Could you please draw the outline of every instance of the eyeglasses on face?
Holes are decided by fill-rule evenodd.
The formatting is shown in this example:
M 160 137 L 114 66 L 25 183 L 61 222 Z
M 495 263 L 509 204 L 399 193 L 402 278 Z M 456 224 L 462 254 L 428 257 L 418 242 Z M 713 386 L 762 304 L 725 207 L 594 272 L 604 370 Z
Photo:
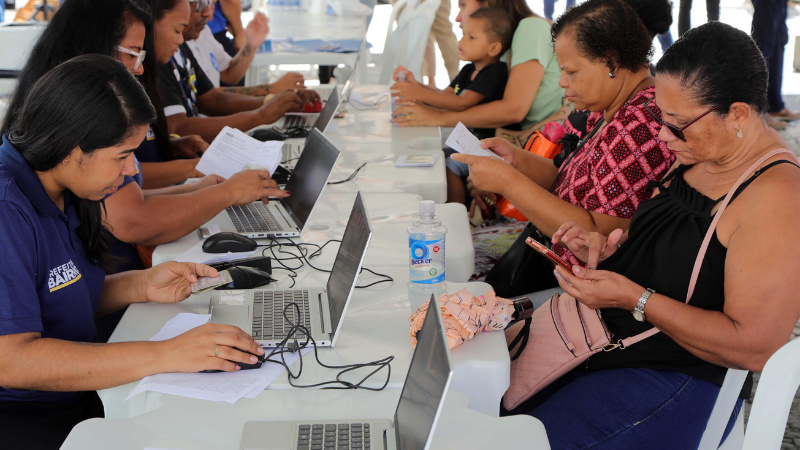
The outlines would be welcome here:
M 198 12 L 206 9 L 210 6 L 211 6 L 213 0 L 189 0 L 189 3 L 195 3 L 196 5 L 195 7 Z
M 122 53 L 124 53 L 136 57 L 136 60 L 134 64 L 133 70 L 138 70 L 145 59 L 146 51 L 143 50 L 138 53 L 134 51 L 121 46 L 117 46 L 117 50 Z
M 650 114 L 652 118 L 670 131 L 675 137 L 684 142 L 687 141 L 684 131 L 690 126 L 712 112 L 719 108 L 719 105 L 713 107 L 684 126 L 680 127 L 670 124 L 662 120 L 661 116 L 654 111 L 650 106 L 651 102 L 656 99 L 653 97 L 644 104 L 646 111 Z

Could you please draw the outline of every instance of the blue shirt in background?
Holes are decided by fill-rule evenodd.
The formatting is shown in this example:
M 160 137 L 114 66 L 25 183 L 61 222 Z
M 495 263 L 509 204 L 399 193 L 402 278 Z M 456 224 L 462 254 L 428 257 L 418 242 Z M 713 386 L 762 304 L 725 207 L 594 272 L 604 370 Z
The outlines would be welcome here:
M 14 146 L 4 138 L 0 150 L 0 256 L 0 335 L 38 332 L 44 337 L 79 342 L 96 342 L 96 332 L 94 317 L 99 305 L 105 273 L 88 254 L 77 232 L 80 220 L 71 201 L 72 194 L 65 191 L 63 212 L 49 197 L 35 172 Z M 16 401 L 69 402 L 79 399 L 85 393 L 77 392 L 53 392 L 7 389 L 0 387 L 0 402 Z
M 133 270 L 140 270 L 145 269 L 137 250 L 133 244 L 124 242 L 118 239 L 112 234 L 109 238 L 110 253 L 121 260 L 112 270 L 108 272 L 110 274 Z M 125 176 L 122 184 L 117 192 L 129 184 L 134 182 L 141 189 L 143 185 L 143 178 L 140 165 L 137 156 L 134 157 L 137 173 L 133 176 Z M 155 139 L 151 141 L 155 148 Z M 149 141 L 146 138 L 143 144 Z M 108 197 L 116 194 L 110 194 Z
M 207 22 L 207 25 L 213 34 L 217 34 L 225 29 L 227 25 L 227 18 L 225 17 L 221 7 L 217 4 L 215 8 L 213 18 Z

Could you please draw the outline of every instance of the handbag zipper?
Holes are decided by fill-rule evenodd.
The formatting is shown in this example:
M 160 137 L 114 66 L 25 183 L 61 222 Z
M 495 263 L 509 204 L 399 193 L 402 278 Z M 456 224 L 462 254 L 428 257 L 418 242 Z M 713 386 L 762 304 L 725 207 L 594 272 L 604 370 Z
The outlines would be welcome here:
M 558 302 L 561 298 L 557 295 L 555 303 L 551 301 L 551 314 L 555 325 L 557 330 L 568 349 L 574 356 L 574 346 L 571 342 L 569 337 L 564 330 L 562 325 L 558 311 Z
M 580 309 L 576 303 L 576 311 L 578 315 L 584 332 L 585 340 L 587 344 L 589 349 L 591 350 L 592 346 L 589 333 L 583 317 L 581 313 Z

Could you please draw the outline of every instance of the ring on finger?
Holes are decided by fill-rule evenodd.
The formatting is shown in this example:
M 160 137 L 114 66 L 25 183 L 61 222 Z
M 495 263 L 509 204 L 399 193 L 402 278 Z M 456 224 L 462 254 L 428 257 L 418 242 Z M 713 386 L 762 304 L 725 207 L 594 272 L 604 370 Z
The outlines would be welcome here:
M 216 357 L 218 356 L 218 352 L 219 346 L 217 346 L 215 350 L 214 355 Z

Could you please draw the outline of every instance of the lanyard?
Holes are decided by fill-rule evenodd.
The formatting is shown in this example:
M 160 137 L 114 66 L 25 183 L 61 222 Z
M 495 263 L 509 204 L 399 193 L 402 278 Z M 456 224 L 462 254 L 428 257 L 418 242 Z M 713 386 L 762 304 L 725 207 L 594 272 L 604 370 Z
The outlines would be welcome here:
M 187 110 L 187 113 L 191 113 L 191 117 L 197 117 L 198 113 L 196 107 L 196 92 L 194 87 L 191 82 L 193 68 L 188 69 L 190 62 L 183 54 L 182 50 L 179 48 L 180 54 L 184 62 L 184 66 L 183 71 L 179 65 L 178 65 L 174 55 L 170 60 L 175 75 L 181 89 L 181 97 Z

